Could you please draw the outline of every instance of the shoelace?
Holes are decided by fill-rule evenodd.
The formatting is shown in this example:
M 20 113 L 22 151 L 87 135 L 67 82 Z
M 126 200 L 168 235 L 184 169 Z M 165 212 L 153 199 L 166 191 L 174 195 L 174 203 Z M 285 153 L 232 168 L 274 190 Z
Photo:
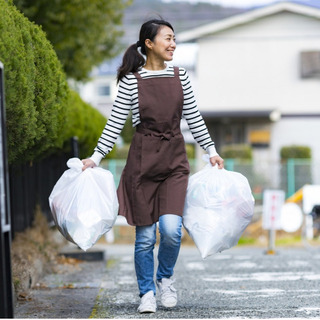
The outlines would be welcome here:
M 165 294 L 171 292 L 176 292 L 176 290 L 173 286 L 173 284 L 175 281 L 176 280 L 171 280 L 171 283 L 168 285 L 162 286 L 162 294 Z
M 145 297 L 144 296 L 143 303 L 144 304 L 153 304 L 154 302 L 154 298 L 155 300 L 154 296 L 150 296 L 152 295 Z

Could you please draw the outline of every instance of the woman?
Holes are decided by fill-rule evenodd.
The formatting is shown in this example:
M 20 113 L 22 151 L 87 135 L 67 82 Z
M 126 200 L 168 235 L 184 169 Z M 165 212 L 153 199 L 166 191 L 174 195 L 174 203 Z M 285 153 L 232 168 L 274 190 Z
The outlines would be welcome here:
M 153 251 L 156 240 L 156 223 L 159 222 L 160 239 L 156 280 L 162 305 L 169 308 L 177 305 L 177 294 L 173 284 L 173 270 L 179 253 L 181 238 L 182 216 L 188 180 L 189 170 L 184 141 L 180 129 L 180 119 L 184 116 L 195 139 L 209 154 L 211 164 L 223 169 L 223 160 L 217 153 L 204 122 L 197 108 L 187 74 L 184 69 L 166 65 L 165 61 L 171 61 L 176 47 L 174 31 L 170 23 L 162 20 L 149 20 L 141 26 L 139 41 L 129 47 L 124 55 L 122 64 L 118 70 L 119 91 L 110 117 L 103 131 L 93 155 L 88 159 L 83 160 L 84 169 L 98 165 L 103 157 L 110 152 L 123 127 L 130 109 L 132 113 L 133 126 L 137 127 L 131 145 L 126 165 L 123 171 L 118 190 L 119 214 L 125 216 L 130 225 L 136 226 L 135 257 L 135 267 L 141 300 L 138 310 L 141 313 L 156 311 L 156 289 L 154 281 L 154 260 Z

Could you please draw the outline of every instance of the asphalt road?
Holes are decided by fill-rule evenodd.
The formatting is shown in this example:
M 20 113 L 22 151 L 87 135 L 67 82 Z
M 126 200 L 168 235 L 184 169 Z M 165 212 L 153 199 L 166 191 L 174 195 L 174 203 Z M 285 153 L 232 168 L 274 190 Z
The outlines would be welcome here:
M 139 301 L 133 261 L 133 245 L 105 245 L 107 262 L 88 262 L 80 263 L 75 266 L 68 266 L 58 274 L 52 274 L 43 278 L 37 289 L 33 289 L 30 301 L 19 302 L 15 311 L 15 318 L 152 318 L 172 318 L 257 319 L 320 319 L 320 248 L 315 247 L 283 249 L 277 248 L 275 255 L 266 255 L 264 248 L 237 247 L 202 260 L 195 247 L 183 246 L 177 264 L 174 277 L 176 278 L 175 286 L 178 291 L 179 302 L 175 308 L 168 310 L 159 304 L 156 314 L 140 314 L 136 311 Z

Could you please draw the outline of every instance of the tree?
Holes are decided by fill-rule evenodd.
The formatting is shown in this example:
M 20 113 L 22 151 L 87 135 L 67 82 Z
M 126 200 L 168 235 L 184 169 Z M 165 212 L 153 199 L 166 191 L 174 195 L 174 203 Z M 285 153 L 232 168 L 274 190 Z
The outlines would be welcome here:
M 124 8 L 130 4 L 132 0 L 24 0 L 13 0 L 13 2 L 29 19 L 42 27 L 53 46 L 59 58 L 68 77 L 77 80 L 83 80 L 87 79 L 92 67 L 98 65 L 104 60 L 116 56 L 122 48 L 121 44 L 118 40 L 123 34 L 121 27 Z

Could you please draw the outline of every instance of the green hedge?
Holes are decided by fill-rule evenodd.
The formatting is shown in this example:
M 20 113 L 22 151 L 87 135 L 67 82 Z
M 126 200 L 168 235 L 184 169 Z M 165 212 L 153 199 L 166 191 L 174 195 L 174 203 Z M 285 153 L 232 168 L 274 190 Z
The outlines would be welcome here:
M 76 92 L 70 91 L 68 102 L 68 108 L 65 120 L 66 131 L 63 134 L 63 139 L 65 142 L 64 150 L 69 152 L 70 144 L 69 142 L 71 137 L 76 136 L 78 137 L 80 154 L 80 158 L 84 158 L 92 155 L 93 150 L 96 145 L 99 138 L 106 123 L 106 118 L 102 116 L 100 112 L 95 109 L 89 104 L 84 102 Z
M 290 146 L 285 146 L 281 148 L 280 152 L 281 160 L 294 159 L 310 159 L 311 157 L 311 148 L 307 146 L 304 146 L 292 145 Z
M 306 184 L 312 184 L 313 179 L 312 177 L 311 154 L 311 148 L 307 146 L 292 145 L 282 147 L 280 151 L 280 155 L 282 164 L 280 172 L 281 178 L 281 188 L 287 191 L 287 195 L 290 196 Z
M 221 152 L 220 154 L 222 158 L 227 159 L 234 159 L 251 160 L 252 158 L 252 149 L 249 145 L 239 144 L 236 144 L 232 145 L 228 145 L 224 146 L 221 148 Z
M 77 94 L 69 90 L 64 72 L 53 48 L 40 27 L 31 22 L 20 13 L 10 1 L 0 0 L 0 60 L 4 65 L 7 132 L 8 142 L 8 158 L 10 164 L 19 163 L 38 159 L 58 150 L 65 151 L 69 146 L 69 141 L 72 136 L 78 136 L 81 155 L 86 156 L 91 154 L 96 144 L 106 120 L 100 113 L 89 105 L 83 102 Z
M 52 147 L 61 147 L 63 141 L 58 137 L 64 126 L 63 118 L 65 114 L 68 91 L 66 79 L 56 55 L 52 47 L 41 28 L 32 23 L 19 12 L 11 3 L 4 0 L 0 0 L 0 60 L 4 65 L 5 75 L 6 111 L 9 163 L 24 161 L 33 159 Z

